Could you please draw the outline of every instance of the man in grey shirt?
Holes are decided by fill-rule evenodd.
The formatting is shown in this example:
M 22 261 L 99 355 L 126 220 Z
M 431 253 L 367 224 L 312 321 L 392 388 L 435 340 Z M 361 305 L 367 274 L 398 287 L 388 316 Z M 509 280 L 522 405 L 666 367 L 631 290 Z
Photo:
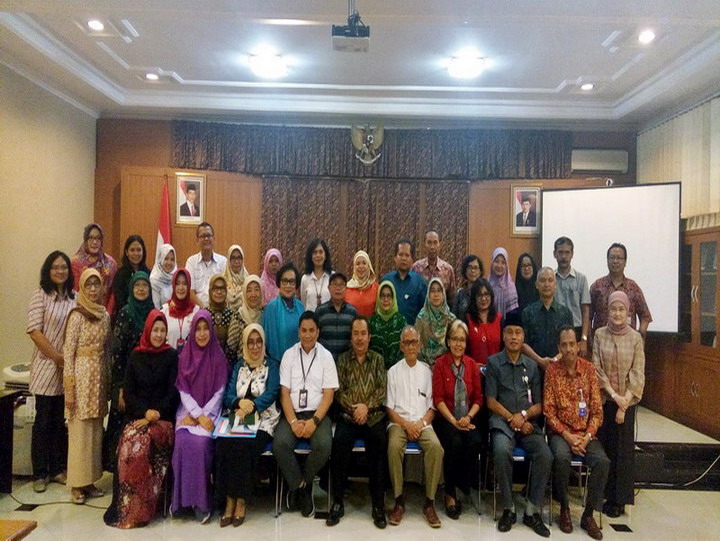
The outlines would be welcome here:
M 553 254 L 557 262 L 558 266 L 555 272 L 557 284 L 555 299 L 558 303 L 568 308 L 573 316 L 573 326 L 575 327 L 579 350 L 579 355 L 583 358 L 587 358 L 587 343 L 590 327 L 590 308 L 591 300 L 588 282 L 585 275 L 571 267 L 571 263 L 574 253 L 574 244 L 570 238 L 562 236 L 555 241 Z

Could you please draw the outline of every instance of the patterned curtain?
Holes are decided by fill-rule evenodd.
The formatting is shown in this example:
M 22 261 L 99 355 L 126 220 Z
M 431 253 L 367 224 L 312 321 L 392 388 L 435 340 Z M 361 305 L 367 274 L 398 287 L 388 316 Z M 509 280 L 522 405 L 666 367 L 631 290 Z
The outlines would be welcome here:
M 480 179 L 514 179 L 568 178 L 571 173 L 572 132 L 545 130 L 385 130 L 382 156 L 371 166 L 365 167 L 355 158 L 348 128 L 283 127 L 176 121 L 173 125 L 173 167 L 238 172 L 249 174 L 340 178 L 397 179 L 423 179 L 428 180 L 451 179 L 473 180 Z

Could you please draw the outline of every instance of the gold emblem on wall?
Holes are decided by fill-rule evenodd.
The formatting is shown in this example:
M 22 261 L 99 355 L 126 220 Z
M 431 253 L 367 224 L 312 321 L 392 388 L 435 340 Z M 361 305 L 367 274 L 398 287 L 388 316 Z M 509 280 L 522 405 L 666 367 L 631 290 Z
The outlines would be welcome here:
M 355 156 L 364 166 L 369 166 L 379 159 L 381 155 L 379 149 L 383 142 L 384 134 L 384 130 L 383 123 L 381 122 L 373 128 L 368 125 L 361 127 L 354 124 L 351 128 L 351 137 L 353 146 L 357 151 Z

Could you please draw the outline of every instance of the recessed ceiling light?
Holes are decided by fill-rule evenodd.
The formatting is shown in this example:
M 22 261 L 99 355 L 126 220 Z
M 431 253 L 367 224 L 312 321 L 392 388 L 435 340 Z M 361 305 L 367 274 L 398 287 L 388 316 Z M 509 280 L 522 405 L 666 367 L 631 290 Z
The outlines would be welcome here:
M 99 32 L 104 30 L 105 26 L 104 25 L 100 20 L 96 19 L 92 19 L 87 22 L 87 26 L 93 31 Z
M 149 72 L 145 74 L 145 78 L 150 81 L 158 81 L 159 79 L 159 75 L 155 73 Z
M 584 83 L 586 84 L 582 84 L 580 88 L 584 91 L 589 91 L 593 89 L 594 89 L 594 84 L 590 83 Z
M 655 34 L 652 30 L 648 29 L 646 29 L 641 32 L 638 37 L 638 41 L 642 44 L 646 45 L 652 42 L 655 38 Z
M 487 64 L 487 59 L 481 56 L 477 51 L 471 49 L 468 49 L 457 52 L 455 56 L 451 57 L 447 63 L 447 69 L 450 76 L 455 78 L 468 79 L 474 78 L 479 76 L 485 68 Z
M 257 77 L 269 79 L 276 79 L 287 75 L 288 69 L 286 59 L 280 55 L 263 53 L 265 54 L 254 54 L 249 56 L 249 64 L 252 71 Z

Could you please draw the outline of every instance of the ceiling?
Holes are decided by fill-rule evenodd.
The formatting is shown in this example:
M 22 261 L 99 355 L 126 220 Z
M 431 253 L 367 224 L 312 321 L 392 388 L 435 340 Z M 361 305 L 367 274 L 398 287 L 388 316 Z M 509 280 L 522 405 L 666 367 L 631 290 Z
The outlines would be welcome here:
M 239 122 L 332 125 L 381 120 L 392 126 L 471 126 L 501 124 L 638 129 L 720 92 L 720 0 L 640 0 L 636 1 L 542 0 L 357 0 L 356 8 L 371 31 L 368 53 L 337 52 L 331 48 L 331 24 L 346 24 L 349 3 L 344 0 L 217 0 L 112 0 L 98 1 L 47 0 L 3 1 L 0 16 L 0 62 L 94 115 L 104 117 L 199 118 Z M 289 60 L 289 74 L 281 80 L 261 80 L 251 72 L 246 57 L 262 44 L 272 45 Z M 460 48 L 472 46 L 487 60 L 487 69 L 474 80 L 451 79 L 443 63 Z M 657 38 L 643 47 L 636 38 L 644 28 L 653 28 Z M 93 17 L 106 23 L 100 34 L 89 32 L 86 22 Z M 161 74 L 158 82 L 146 81 L 146 72 Z M 589 93 L 579 89 L 584 82 L 596 85 Z

